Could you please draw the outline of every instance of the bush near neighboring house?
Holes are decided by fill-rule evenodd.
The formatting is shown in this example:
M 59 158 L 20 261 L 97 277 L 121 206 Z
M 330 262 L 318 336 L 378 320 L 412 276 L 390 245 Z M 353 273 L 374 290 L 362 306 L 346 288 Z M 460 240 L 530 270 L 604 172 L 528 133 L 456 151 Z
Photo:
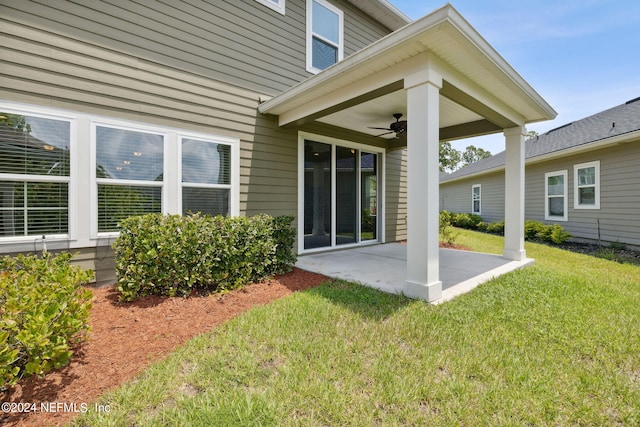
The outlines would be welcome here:
M 504 221 L 485 223 L 479 215 L 466 213 L 453 213 L 446 211 L 440 211 L 441 224 L 443 220 L 453 226 L 468 229 L 502 235 L 504 234 Z M 557 224 L 548 225 L 537 221 L 525 220 L 524 232 L 526 240 L 537 240 L 559 244 L 566 242 L 572 235 L 565 231 L 561 225 Z
M 120 235 L 114 243 L 116 269 L 118 280 L 117 287 L 122 301 L 131 301 L 139 297 L 147 295 L 188 296 L 195 289 L 205 289 L 211 291 L 222 291 L 237 288 L 273 275 L 289 271 L 297 259 L 292 250 L 296 231 L 290 227 L 294 216 L 272 217 L 264 214 L 251 217 L 226 217 L 195 214 L 190 216 L 149 214 L 125 219 L 120 225 Z
M 71 346 L 83 338 L 89 327 L 88 322 L 92 295 L 91 291 L 81 286 L 93 280 L 93 273 L 70 265 L 71 253 L 62 253 L 57 255 L 46 253 L 40 258 L 35 256 L 19 255 L 15 257 L 6 256 L 0 259 L 0 391 L 16 384 L 21 377 L 35 374 L 41 375 L 52 369 L 66 365 L 72 355 Z

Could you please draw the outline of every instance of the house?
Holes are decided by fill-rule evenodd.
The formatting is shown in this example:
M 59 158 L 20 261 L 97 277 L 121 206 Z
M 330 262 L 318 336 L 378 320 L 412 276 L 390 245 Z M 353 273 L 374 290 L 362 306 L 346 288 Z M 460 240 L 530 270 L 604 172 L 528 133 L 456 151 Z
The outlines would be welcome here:
M 69 155 L 69 169 L 53 168 L 54 159 L 47 160 L 55 173 L 10 167 L 9 157 L 0 157 L 0 180 L 5 195 L 1 209 L 10 223 L 0 237 L 0 251 L 4 253 L 50 249 L 69 249 L 80 254 L 75 258 L 97 271 L 99 284 L 113 281 L 111 244 L 117 236 L 117 222 L 126 216 L 151 212 L 178 214 L 196 211 L 229 215 L 296 214 L 299 254 L 408 239 L 407 295 L 433 300 L 439 296 L 437 224 L 438 176 L 438 138 L 460 138 L 504 131 L 508 149 L 507 173 L 514 186 L 505 193 L 510 205 L 521 206 L 522 152 L 525 124 L 550 119 L 557 114 L 449 3 L 414 23 L 385 0 L 273 0 L 150 2 L 103 1 L 87 3 L 22 1 L 4 5 L 0 12 L 2 42 L 0 58 L 0 106 L 3 144 L 25 164 L 48 156 L 46 152 L 33 153 L 10 140 L 17 131 Z M 506 258 L 524 258 L 520 209 L 507 218 Z
M 637 213 L 640 209 L 640 144 L 640 98 L 634 98 L 623 104 L 551 130 L 526 141 L 525 219 L 561 224 L 578 241 L 620 243 L 640 247 L 640 217 Z M 503 220 L 504 216 L 504 175 L 505 153 L 502 152 L 441 177 L 440 194 L 440 208 L 455 212 L 478 213 L 487 222 Z

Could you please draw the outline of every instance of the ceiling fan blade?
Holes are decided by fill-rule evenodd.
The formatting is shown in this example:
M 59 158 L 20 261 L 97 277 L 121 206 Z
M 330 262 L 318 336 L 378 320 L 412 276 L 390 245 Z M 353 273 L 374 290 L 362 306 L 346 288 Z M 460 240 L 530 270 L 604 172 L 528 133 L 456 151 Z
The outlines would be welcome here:
M 386 135 L 387 135 L 395 132 L 391 131 L 389 132 L 383 133 L 379 135 L 376 135 L 376 137 L 378 137 Z
M 369 129 L 382 130 L 392 131 L 393 130 L 389 128 L 373 127 L 368 127 Z

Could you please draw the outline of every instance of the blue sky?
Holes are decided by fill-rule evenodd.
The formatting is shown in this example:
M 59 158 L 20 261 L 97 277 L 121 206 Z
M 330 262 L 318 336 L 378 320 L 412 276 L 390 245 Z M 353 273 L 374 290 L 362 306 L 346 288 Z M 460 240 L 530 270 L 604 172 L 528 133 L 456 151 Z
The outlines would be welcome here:
M 451 0 L 449 1 L 498 52 L 559 114 L 555 120 L 532 124 L 526 128 L 540 133 L 613 107 L 640 96 L 640 0 Z M 409 17 L 415 20 L 442 6 L 445 1 L 417 0 L 389 0 L 393 5 Z M 460 150 L 471 144 L 487 149 L 494 154 L 504 149 L 504 139 L 501 134 L 453 142 L 454 147 Z

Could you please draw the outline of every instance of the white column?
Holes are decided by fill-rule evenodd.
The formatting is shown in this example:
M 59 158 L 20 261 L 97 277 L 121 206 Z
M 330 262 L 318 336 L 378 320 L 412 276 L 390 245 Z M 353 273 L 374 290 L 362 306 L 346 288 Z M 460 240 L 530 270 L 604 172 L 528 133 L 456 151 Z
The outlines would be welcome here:
M 503 258 L 519 261 L 526 259 L 526 253 L 524 247 L 524 206 L 525 200 L 524 196 L 525 188 L 525 150 L 524 146 L 525 134 L 524 126 L 520 126 L 504 130 L 506 144 L 505 189 L 505 217 L 504 242 Z
M 407 278 L 404 291 L 406 296 L 432 302 L 442 297 L 442 283 L 439 279 L 439 257 L 438 234 L 439 208 L 439 91 L 442 86 L 442 76 L 427 67 L 421 72 L 405 77 L 405 88 L 407 92 L 407 114 L 408 118 L 407 147 L 407 181 Z

